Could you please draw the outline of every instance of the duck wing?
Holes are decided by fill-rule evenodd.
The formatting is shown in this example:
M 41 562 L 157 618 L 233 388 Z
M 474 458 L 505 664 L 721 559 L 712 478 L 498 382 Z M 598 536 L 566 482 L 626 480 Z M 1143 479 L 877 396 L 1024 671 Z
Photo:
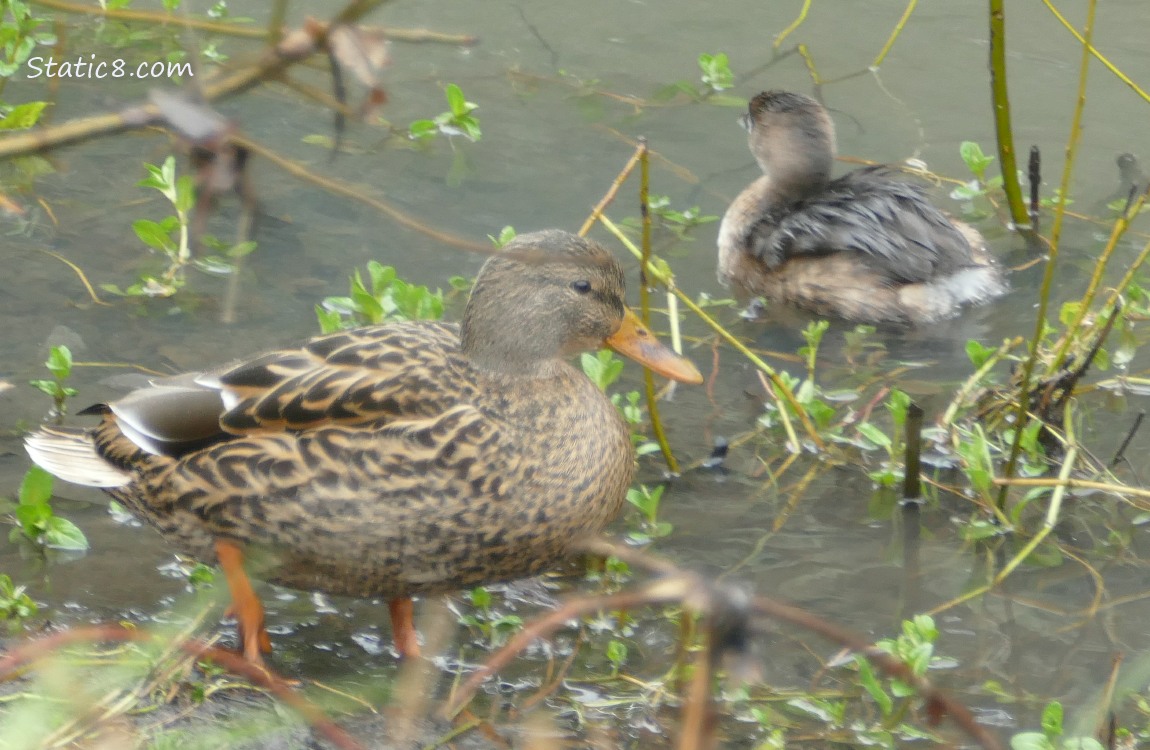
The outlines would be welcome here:
M 459 350 L 457 327 L 445 324 L 410 321 L 317 336 L 298 348 L 277 350 L 209 373 L 192 373 L 162 380 L 109 404 L 91 408 L 88 413 L 112 413 L 119 428 L 136 446 L 156 455 L 180 456 L 231 437 L 279 432 L 300 432 L 328 426 L 383 425 L 397 420 L 433 417 L 461 401 L 468 401 L 476 390 L 469 366 Z
M 791 258 L 847 252 L 865 256 L 870 267 L 894 284 L 922 282 L 973 264 L 971 246 L 943 212 L 930 203 L 923 187 L 906 180 L 889 167 L 877 166 L 853 171 L 831 182 L 816 196 L 805 198 L 763 219 L 752 231 L 749 246 L 751 253 L 772 268 Z

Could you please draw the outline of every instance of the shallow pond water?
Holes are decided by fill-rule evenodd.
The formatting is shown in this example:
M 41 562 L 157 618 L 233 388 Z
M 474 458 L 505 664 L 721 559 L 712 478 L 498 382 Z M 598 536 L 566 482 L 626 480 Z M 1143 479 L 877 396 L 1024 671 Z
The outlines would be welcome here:
M 737 79 L 730 95 L 745 98 L 768 87 L 812 92 L 811 72 L 794 45 L 802 43 L 824 84 L 817 90 L 836 120 L 841 155 L 877 161 L 924 160 L 937 175 L 968 180 L 958 144 L 970 139 L 993 151 L 984 6 L 966 3 L 924 4 L 915 10 L 879 71 L 866 72 L 904 8 L 895 1 L 816 0 L 808 19 L 773 53 L 770 43 L 798 14 L 800 2 L 630 2 L 437 4 L 410 0 L 387 5 L 373 21 L 480 36 L 476 46 L 393 43 L 383 116 L 398 127 L 444 111 L 443 85 L 454 81 L 478 107 L 484 137 L 477 143 L 438 141 L 419 149 L 381 127 L 351 126 L 338 159 L 307 136 L 331 134 L 331 115 L 288 88 L 272 84 L 218 105 L 251 138 L 319 175 L 356 185 L 429 227 L 480 243 L 508 224 L 521 231 L 553 226 L 576 230 L 630 156 L 640 134 L 652 147 L 652 193 L 669 196 L 672 208 L 716 216 L 756 173 L 733 107 L 681 98 L 658 102 L 655 92 L 682 80 L 698 87 L 698 54 L 726 52 Z M 71 146 L 47 155 L 54 169 L 17 197 L 28 213 L 4 219 L 6 272 L 0 279 L 0 343 L 6 353 L 0 375 L 17 387 L 0 394 L 0 495 L 15 490 L 27 465 L 18 432 L 45 417 L 48 401 L 22 384 L 42 374 L 46 344 L 67 340 L 82 363 L 73 379 L 82 405 L 116 395 L 115 379 L 136 365 L 163 373 L 202 367 L 315 333 L 314 307 L 323 297 L 345 293 L 348 275 L 371 258 L 396 267 L 403 278 L 445 289 L 451 276 L 472 277 L 482 261 L 372 209 L 291 177 L 266 159 L 255 158 L 252 173 L 263 211 L 257 249 L 244 266 L 235 324 L 219 324 L 225 281 L 197 274 L 177 300 L 93 306 L 75 274 L 46 251 L 76 263 L 95 284 L 128 285 L 151 261 L 130 228 L 133 221 L 169 213 L 154 192 L 136 187 L 145 161 L 158 164 L 178 147 L 159 131 L 140 131 Z M 765 396 L 755 372 L 733 348 L 715 345 L 707 327 L 686 316 L 689 353 L 710 380 L 707 388 L 680 388 L 663 408 L 672 446 L 691 466 L 706 458 L 716 437 L 738 438 L 723 473 L 693 469 L 667 488 L 660 516 L 675 529 L 654 548 L 677 563 L 732 580 L 878 638 L 896 635 L 902 618 L 955 599 L 1005 560 L 963 541 L 960 529 L 975 507 L 961 497 L 939 493 L 912 519 L 855 464 L 823 467 L 813 454 L 788 464 L 776 430 L 754 434 Z M 939 677 L 1006 734 L 1035 726 L 1042 703 L 1055 697 L 1089 731 L 1114 653 L 1126 653 L 1132 689 L 1140 689 L 1138 655 L 1148 647 L 1142 541 L 1115 500 L 1093 495 L 1071 507 L 1056 534 L 1081 560 L 1020 570 L 989 595 L 939 611 L 939 650 L 958 665 Z M 173 556 L 150 531 L 111 518 L 98 493 L 57 484 L 61 512 L 82 526 L 93 546 L 85 555 L 40 558 L 15 544 L 0 547 L 0 571 L 27 585 L 55 625 L 119 619 L 147 622 L 189 602 L 182 576 L 165 571 Z M 833 324 L 819 353 L 819 383 L 826 389 L 859 388 L 868 400 L 884 386 L 903 387 L 936 418 L 971 370 L 963 349 L 971 337 L 994 347 L 1005 338 L 1031 335 L 1042 265 L 1014 272 L 1010 296 L 952 322 L 913 331 L 877 331 L 864 357 L 848 345 L 849 325 Z M 1119 184 L 1115 156 L 1144 148 L 1145 101 L 1095 63 L 1071 191 L 1074 211 L 1103 220 L 1068 219 L 1051 307 L 1080 295 L 1110 228 L 1105 202 Z M 1081 50 L 1046 8 L 1032 4 L 1009 8 L 1010 78 L 1017 148 L 1042 147 L 1047 193 L 1057 184 L 1074 101 Z M 268 598 L 277 664 L 290 674 L 362 684 L 393 672 L 383 607 L 369 602 L 323 602 L 287 591 Z M 55 92 L 17 75 L 3 92 L 10 101 L 52 96 L 52 123 L 114 109 L 145 96 L 138 82 L 63 81 Z M 1098 48 L 1137 83 L 1150 83 L 1142 0 L 1103 4 L 1094 37 Z M 658 231 L 657 245 L 690 295 L 729 296 L 714 277 L 715 222 L 676 237 Z M 1077 437 L 1103 458 L 1112 454 L 1143 402 L 1086 395 Z M 793 355 L 807 319 L 787 314 L 744 322 L 735 307 L 716 307 L 718 319 L 754 347 Z M 95 39 L 82 53 L 151 59 L 167 49 L 160 40 L 121 49 L 122 27 L 66 18 L 69 44 Z M 803 685 L 819 667 L 817 658 L 799 659 L 795 636 L 771 634 L 762 646 L 768 684 Z M 1035 253 L 993 213 L 972 219 L 1006 265 L 1022 268 Z M 518 586 L 502 605 L 527 618 L 551 594 Z M 614 220 L 639 216 L 633 179 L 608 211 Z M 234 231 L 236 202 L 226 198 L 210 229 L 224 238 Z M 230 38 L 219 42 L 235 66 L 257 55 L 256 45 Z M 1146 240 L 1132 233 L 1119 246 L 1113 281 Z M 750 746 L 760 731 L 750 722 L 726 730 L 733 745 Z M 647 661 L 666 660 L 665 632 L 648 643 Z M 1127 450 L 1137 467 L 1150 444 L 1143 431 Z M 661 479 L 658 459 L 641 462 L 644 482 Z M 322 71 L 292 72 L 315 87 L 328 85 Z M 968 209 L 938 189 L 938 201 L 957 215 Z M 986 682 L 996 681 L 1017 700 L 996 701 Z M 235 2 L 232 15 L 258 14 L 260 4 Z M 620 390 L 636 388 L 640 374 L 629 366 Z M 775 359 L 774 365 L 802 374 L 794 359 Z M 1109 527 L 1130 533 L 1105 545 Z M 944 471 L 941 484 L 962 484 Z M 530 665 L 514 673 L 532 680 Z

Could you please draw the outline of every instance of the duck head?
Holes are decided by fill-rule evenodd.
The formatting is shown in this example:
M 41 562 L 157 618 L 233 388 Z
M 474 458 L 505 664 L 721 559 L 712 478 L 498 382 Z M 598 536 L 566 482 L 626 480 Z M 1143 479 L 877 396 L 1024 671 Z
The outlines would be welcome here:
M 702 376 L 691 362 L 659 343 L 624 302 L 625 289 L 623 268 L 600 244 L 558 229 L 520 235 L 487 261 L 479 273 L 466 309 L 461 329 L 462 350 L 478 365 L 501 374 L 530 376 L 543 374 L 558 360 L 607 346 L 667 377 L 683 382 L 702 383 Z

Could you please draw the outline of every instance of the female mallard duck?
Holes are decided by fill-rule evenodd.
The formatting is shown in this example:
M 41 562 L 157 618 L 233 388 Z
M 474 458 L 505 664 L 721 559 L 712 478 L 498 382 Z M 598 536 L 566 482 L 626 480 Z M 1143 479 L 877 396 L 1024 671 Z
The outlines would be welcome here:
M 599 244 L 554 229 L 520 236 L 482 266 L 460 326 L 424 321 L 394 323 L 316 337 L 298 349 L 279 350 L 214 372 L 178 376 L 86 411 L 103 417 L 90 431 L 45 427 L 25 440 L 33 461 L 71 483 L 101 487 L 184 552 L 204 561 L 218 561 L 226 576 L 245 658 L 257 662 L 270 647 L 261 606 L 244 571 L 244 560 L 258 553 L 265 579 L 291 587 L 389 600 L 396 649 L 403 655 L 419 654 L 409 598 L 538 574 L 566 558 L 579 538 L 599 532 L 617 515 L 633 475 L 634 460 L 629 431 L 606 396 L 565 359 L 605 344 L 674 380 L 703 382 L 697 368 L 658 343 L 624 304 L 624 275 L 619 263 Z
M 748 132 L 749 147 L 764 174 L 737 197 L 723 217 L 718 240 L 718 271 L 720 279 L 745 291 L 822 314 L 868 323 L 923 323 L 954 316 L 963 305 L 983 302 L 1005 292 L 1004 280 L 978 232 L 931 205 L 922 187 L 900 178 L 894 170 L 882 166 L 860 169 L 831 180 L 836 145 L 833 123 L 822 105 L 806 95 L 772 90 L 753 97 L 741 122 Z

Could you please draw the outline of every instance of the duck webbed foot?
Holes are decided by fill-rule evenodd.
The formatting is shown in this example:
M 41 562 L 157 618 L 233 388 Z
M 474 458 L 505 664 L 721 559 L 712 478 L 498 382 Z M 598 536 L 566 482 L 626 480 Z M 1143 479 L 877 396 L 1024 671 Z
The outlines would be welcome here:
M 421 650 L 413 620 L 414 606 L 412 599 L 406 597 L 390 599 L 388 603 L 393 632 L 393 641 L 400 657 L 406 659 L 420 657 Z
M 264 610 L 243 567 L 244 553 L 242 546 L 236 542 L 221 539 L 214 542 L 220 566 L 225 575 L 232 602 L 226 613 L 236 618 L 241 654 L 249 662 L 262 666 L 263 662 L 262 654 L 271 652 L 271 641 L 264 624 Z

